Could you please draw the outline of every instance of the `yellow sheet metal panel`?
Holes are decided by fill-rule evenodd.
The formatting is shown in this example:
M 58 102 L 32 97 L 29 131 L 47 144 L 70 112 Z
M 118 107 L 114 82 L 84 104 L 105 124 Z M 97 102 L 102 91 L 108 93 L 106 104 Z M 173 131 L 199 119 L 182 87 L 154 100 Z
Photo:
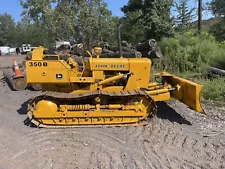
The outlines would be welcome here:
M 93 71 L 92 74 L 94 79 L 97 80 L 103 80 L 105 78 L 104 71 Z
M 75 83 L 94 83 L 95 82 L 94 78 L 90 77 L 70 77 L 70 82 Z
M 130 73 L 132 73 L 131 79 L 132 78 L 133 78 L 136 80 L 134 81 L 137 85 L 137 87 L 146 88 L 149 86 L 150 77 L 151 65 L 151 60 L 146 58 L 129 58 L 130 66 Z
M 42 60 L 43 58 L 43 51 L 47 48 L 41 47 L 39 47 L 35 49 L 32 51 L 32 60 Z
M 28 83 L 69 83 L 70 77 L 70 67 L 64 62 L 66 61 L 39 61 L 34 60 L 30 61 L 26 61 L 26 74 Z
M 126 58 L 91 58 L 93 59 L 89 59 L 91 67 L 92 72 L 93 71 L 100 70 L 106 70 L 123 71 L 128 71 L 129 69 L 129 60 Z

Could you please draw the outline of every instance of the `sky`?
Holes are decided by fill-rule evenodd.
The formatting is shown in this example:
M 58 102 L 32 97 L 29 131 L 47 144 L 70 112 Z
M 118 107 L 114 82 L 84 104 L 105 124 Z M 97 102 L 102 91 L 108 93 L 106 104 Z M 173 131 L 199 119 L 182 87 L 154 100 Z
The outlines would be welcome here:
M 17 22 L 21 19 L 22 7 L 21 8 L 19 0 L 1 0 L 0 9 L 0 14 L 7 12 L 8 13 L 12 15 L 16 22 Z M 125 5 L 127 4 L 128 0 L 105 0 L 108 4 L 109 9 L 112 11 L 113 15 L 118 16 L 123 16 L 123 12 L 121 12 L 120 8 Z
M 7 12 L 8 13 L 12 15 L 16 22 L 20 21 L 21 18 L 22 8 L 20 5 L 20 4 L 19 0 L 1 0 L 0 9 L 0 14 Z M 124 5 L 126 5 L 128 1 L 129 0 L 105 0 L 108 4 L 109 9 L 112 11 L 113 15 L 118 16 L 123 16 L 123 12 L 121 12 L 120 8 Z M 197 0 L 190 0 L 189 5 L 194 6 L 198 5 L 197 4 Z M 208 15 L 204 13 L 204 15 L 203 19 L 206 19 L 211 17 L 211 15 L 209 13 Z M 210 1 L 208 0 L 202 0 L 205 1 Z

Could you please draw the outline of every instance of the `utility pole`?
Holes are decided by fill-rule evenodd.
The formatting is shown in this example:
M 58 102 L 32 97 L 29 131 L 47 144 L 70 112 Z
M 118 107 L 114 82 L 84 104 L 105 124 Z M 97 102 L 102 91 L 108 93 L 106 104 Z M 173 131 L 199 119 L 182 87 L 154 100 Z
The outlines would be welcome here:
M 198 34 L 201 34 L 202 24 L 202 0 L 198 0 Z

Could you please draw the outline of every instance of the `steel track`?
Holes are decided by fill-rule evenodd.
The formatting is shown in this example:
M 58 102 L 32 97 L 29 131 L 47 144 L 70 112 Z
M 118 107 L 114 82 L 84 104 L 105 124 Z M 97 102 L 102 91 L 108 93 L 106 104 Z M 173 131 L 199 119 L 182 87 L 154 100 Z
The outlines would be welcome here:
M 37 96 L 29 103 L 28 108 L 28 112 L 27 114 L 30 121 L 32 123 L 41 128 L 80 128 L 82 127 L 87 128 L 92 127 L 90 128 L 97 127 L 112 127 L 131 126 L 135 126 L 146 125 L 147 123 L 147 119 L 134 123 L 124 124 L 108 124 L 100 125 L 96 124 L 90 125 L 48 125 L 40 123 L 33 115 L 34 109 L 35 109 L 35 105 L 40 101 L 44 99 L 53 100 L 74 100 L 87 99 L 91 97 L 107 96 L 108 97 L 139 97 L 141 96 L 147 98 L 149 101 L 150 110 L 149 115 L 151 116 L 155 116 L 157 109 L 156 103 L 155 102 L 150 95 L 148 95 L 145 91 L 141 90 L 124 91 L 116 92 L 111 92 L 101 91 L 97 91 L 84 93 L 76 94 L 69 93 L 55 92 L 50 91 L 46 92 L 43 93 Z

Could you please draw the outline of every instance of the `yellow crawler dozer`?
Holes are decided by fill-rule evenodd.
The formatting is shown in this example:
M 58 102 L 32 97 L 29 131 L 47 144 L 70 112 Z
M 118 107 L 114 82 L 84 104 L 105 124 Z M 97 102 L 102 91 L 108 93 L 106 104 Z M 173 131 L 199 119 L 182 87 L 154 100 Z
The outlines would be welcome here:
M 151 60 L 147 58 L 100 58 L 102 48 L 94 48 L 95 56 L 88 52 L 89 56 L 88 61 L 84 62 L 82 71 L 79 71 L 79 66 L 75 59 L 71 57 L 63 57 L 49 52 L 45 47 L 40 47 L 33 50 L 31 60 L 26 61 L 27 82 L 32 83 L 37 83 L 42 84 L 42 94 L 37 96 L 30 102 L 28 110 L 28 116 L 32 123 L 40 127 L 69 127 L 84 126 L 107 125 L 126 125 L 137 124 L 156 114 L 157 109 L 156 104 L 157 101 L 167 101 L 172 97 L 177 99 L 196 111 L 202 113 L 204 112 L 200 103 L 200 93 L 202 89 L 202 85 L 193 82 L 188 80 L 177 77 L 165 72 L 154 75 L 162 81 L 149 83 L 150 80 Z

